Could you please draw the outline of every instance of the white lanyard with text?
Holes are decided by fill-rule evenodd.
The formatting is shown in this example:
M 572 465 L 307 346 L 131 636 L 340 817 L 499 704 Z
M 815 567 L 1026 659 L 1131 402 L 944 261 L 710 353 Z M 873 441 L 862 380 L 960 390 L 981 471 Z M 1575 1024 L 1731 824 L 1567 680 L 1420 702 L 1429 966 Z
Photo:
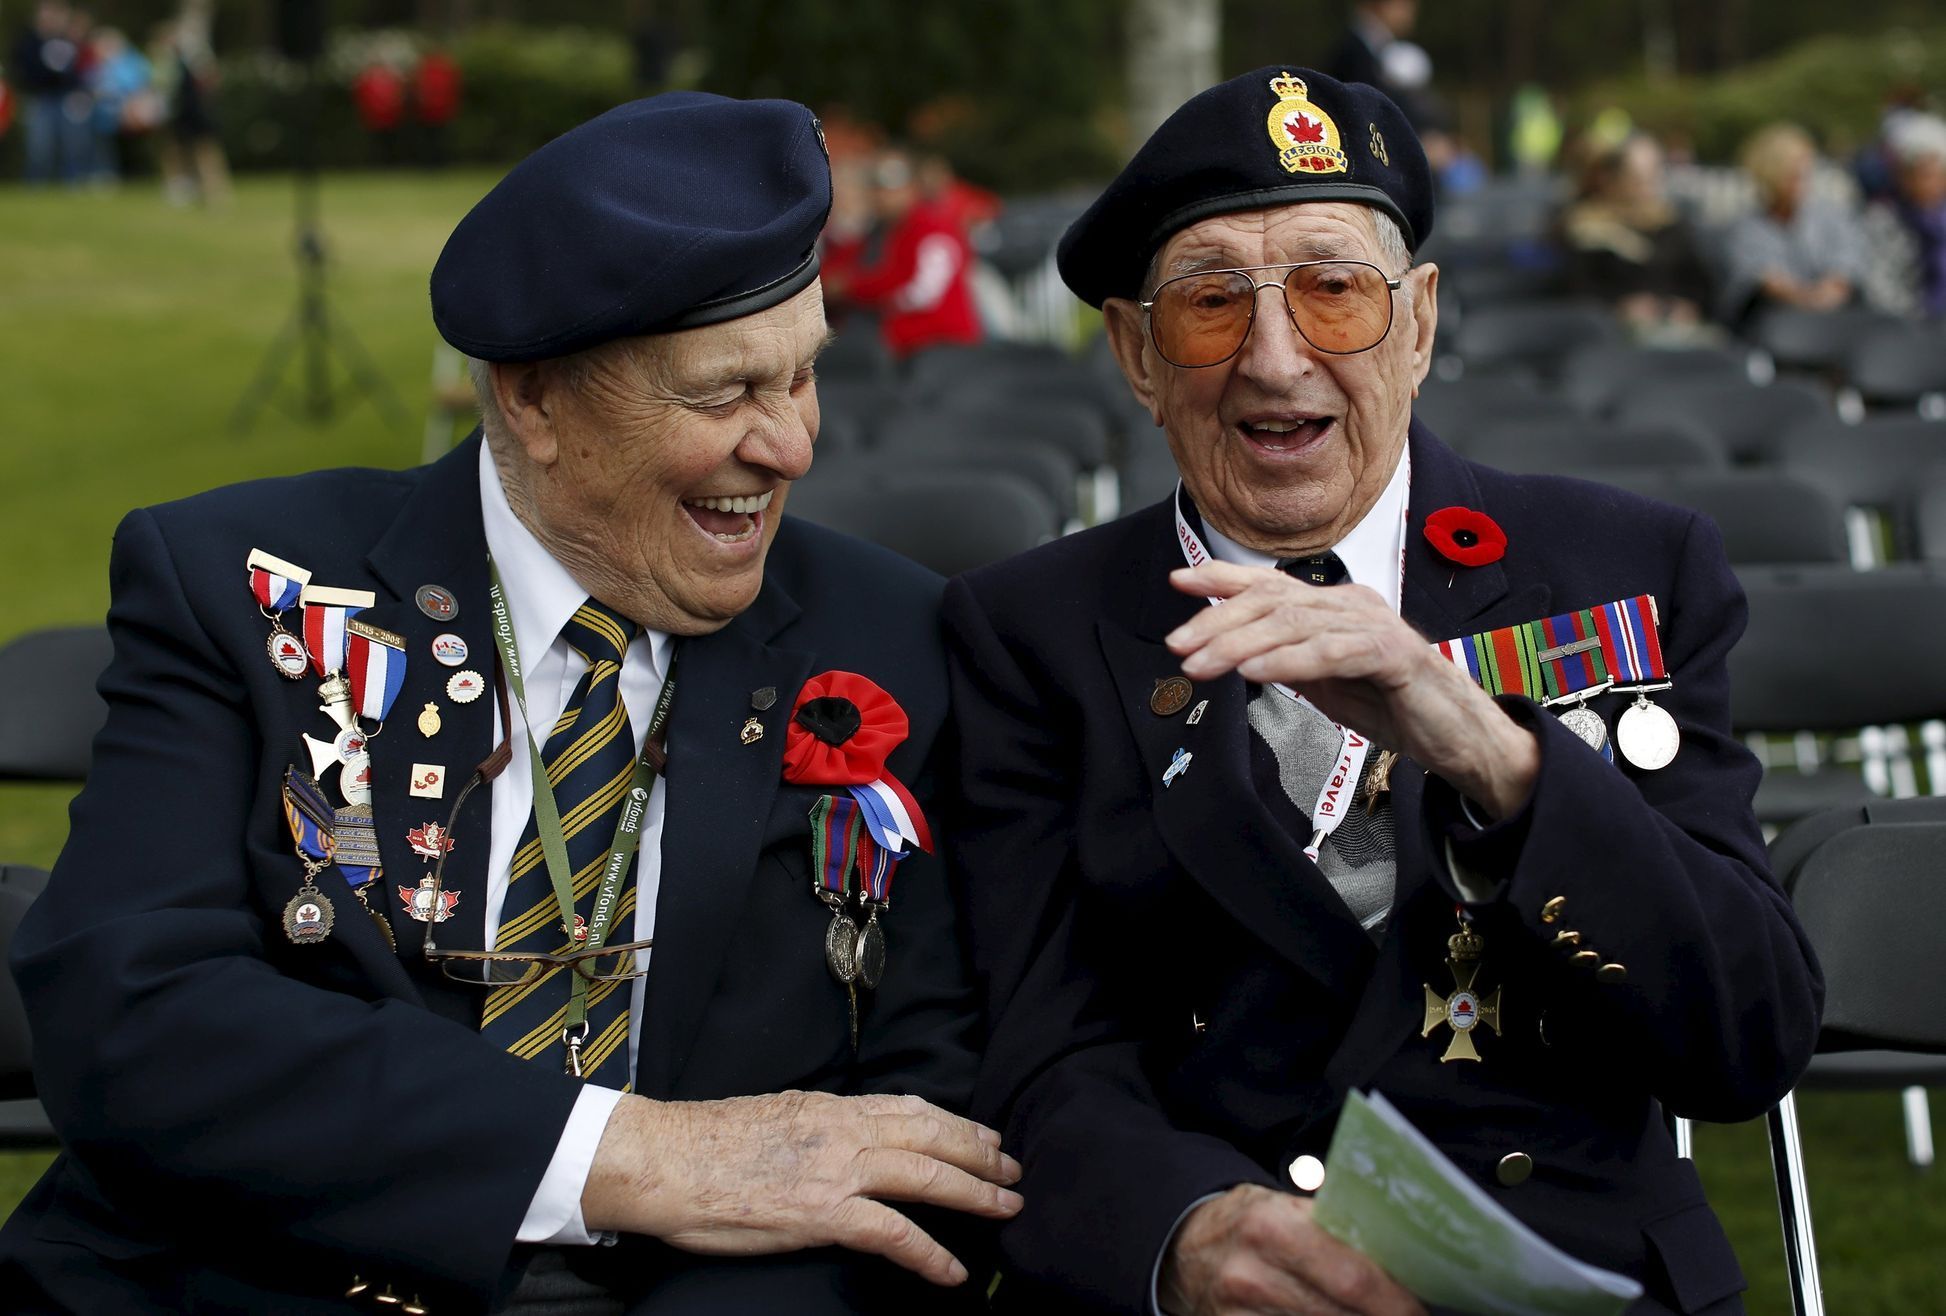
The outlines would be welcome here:
M 1318 861 L 1324 843 L 1343 821 L 1355 793 L 1371 743 L 1368 738 L 1333 721 L 1332 725 L 1340 738 L 1340 749 L 1333 766 L 1321 786 L 1311 815 L 1313 834 L 1303 853 L 1313 862 Z M 1194 568 L 1214 559 L 1182 510 L 1182 487 L 1179 481 L 1174 497 L 1174 516 L 1179 545 L 1188 564 Z M 1408 497 L 1402 504 L 1399 564 L 1399 597 L 1402 601 L 1405 559 L 1406 525 L 1409 512 L 1410 452 L 1402 454 Z M 1283 683 L 1271 683 L 1280 693 L 1324 716 L 1321 710 L 1296 691 Z M 1208 597 L 1211 606 L 1223 604 L 1223 598 Z

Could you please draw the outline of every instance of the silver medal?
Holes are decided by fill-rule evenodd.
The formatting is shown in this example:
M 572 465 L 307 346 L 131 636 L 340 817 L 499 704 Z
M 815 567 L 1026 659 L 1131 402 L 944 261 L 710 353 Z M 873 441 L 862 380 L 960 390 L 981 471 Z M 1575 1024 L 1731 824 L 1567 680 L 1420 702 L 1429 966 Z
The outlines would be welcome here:
M 1596 751 L 1603 750 L 1609 736 L 1603 718 L 1584 704 L 1580 704 L 1561 713 L 1559 719 L 1563 726 Z
M 886 950 L 884 934 L 874 911 L 858 934 L 853 955 L 858 981 L 868 989 L 877 989 L 885 968 Z
M 1667 711 L 1652 703 L 1643 695 L 1638 694 L 1637 701 L 1621 714 L 1616 727 L 1616 743 L 1622 754 L 1632 765 L 1644 770 L 1657 770 L 1666 766 L 1674 759 L 1680 746 L 1680 732 L 1675 720 Z
M 854 982 L 858 975 L 857 955 L 858 929 L 848 916 L 834 908 L 834 916 L 826 931 L 825 948 L 827 966 L 833 977 L 840 983 L 848 986 Z

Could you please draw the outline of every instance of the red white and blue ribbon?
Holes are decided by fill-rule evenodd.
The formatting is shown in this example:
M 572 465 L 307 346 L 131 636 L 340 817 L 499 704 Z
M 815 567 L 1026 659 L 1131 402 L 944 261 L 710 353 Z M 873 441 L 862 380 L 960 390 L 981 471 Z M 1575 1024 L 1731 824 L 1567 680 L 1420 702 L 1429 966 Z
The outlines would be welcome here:
M 343 668 L 348 640 L 346 621 L 375 603 L 375 596 L 369 592 L 306 585 L 299 596 L 304 607 L 303 636 L 313 667 L 320 677 L 329 677 Z
M 402 687 L 406 665 L 405 644 L 403 638 L 355 619 L 345 622 L 348 633 L 345 662 L 345 675 L 351 687 L 353 709 L 357 716 L 376 722 L 383 721 Z
M 903 858 L 915 847 L 930 853 L 932 849 L 932 837 L 922 811 L 906 787 L 889 773 L 872 782 L 847 788 L 863 810 L 871 839 L 897 858 Z
M 279 613 L 297 604 L 300 594 L 309 581 L 310 573 L 304 569 L 254 547 L 247 558 L 250 588 L 260 607 L 271 613 Z

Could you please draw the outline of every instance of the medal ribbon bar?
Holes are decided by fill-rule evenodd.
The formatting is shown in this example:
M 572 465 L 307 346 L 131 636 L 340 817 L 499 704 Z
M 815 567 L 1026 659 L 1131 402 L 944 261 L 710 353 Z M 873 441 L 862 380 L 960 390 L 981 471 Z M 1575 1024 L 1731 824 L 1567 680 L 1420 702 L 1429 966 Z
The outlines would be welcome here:
M 1663 679 L 1665 675 L 1657 630 L 1654 597 L 1642 595 L 1548 618 L 1439 642 L 1434 647 L 1490 694 L 1516 693 L 1547 703 L 1614 683 Z

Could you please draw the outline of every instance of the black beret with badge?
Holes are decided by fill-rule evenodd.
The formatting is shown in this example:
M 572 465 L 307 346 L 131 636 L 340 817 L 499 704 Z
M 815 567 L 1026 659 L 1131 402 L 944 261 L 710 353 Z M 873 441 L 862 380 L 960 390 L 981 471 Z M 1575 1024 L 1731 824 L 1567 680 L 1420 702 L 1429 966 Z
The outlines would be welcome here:
M 1154 252 L 1174 233 L 1211 216 L 1302 202 L 1345 201 L 1372 205 L 1400 223 L 1409 249 L 1416 251 L 1431 233 L 1434 212 L 1432 175 L 1421 146 L 1402 110 L 1368 84 L 1345 84 L 1302 67 L 1267 66 L 1202 92 L 1181 106 L 1160 126 L 1095 203 L 1069 228 L 1058 247 L 1058 267 L 1067 285 L 1095 308 L 1109 297 L 1136 298 Z
M 517 166 L 466 215 L 447 242 L 431 275 L 431 303 L 436 328 L 449 343 L 472 358 L 515 363 L 567 355 L 617 338 L 697 327 L 748 315 L 782 303 L 817 278 L 816 242 L 831 205 L 830 169 L 821 128 L 809 109 L 785 100 L 742 101 L 699 92 L 671 92 L 620 106 L 550 141 Z

